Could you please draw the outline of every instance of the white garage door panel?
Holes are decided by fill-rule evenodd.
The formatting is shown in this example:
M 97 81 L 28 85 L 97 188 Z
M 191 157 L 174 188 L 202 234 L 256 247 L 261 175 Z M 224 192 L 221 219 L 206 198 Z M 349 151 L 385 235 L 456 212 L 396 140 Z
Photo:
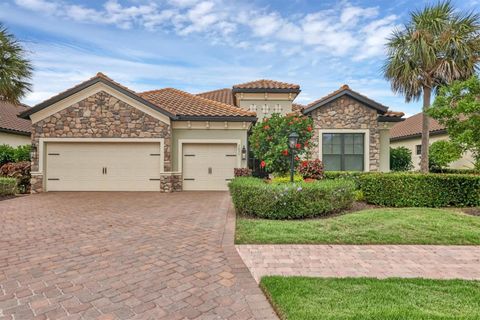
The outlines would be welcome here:
M 237 165 L 237 148 L 236 144 L 183 144 L 183 190 L 227 190 L 229 180 L 233 178 L 234 173 L 234 169 Z
M 160 143 L 142 143 L 48 143 L 46 149 L 47 191 L 159 191 L 160 187 L 159 177 L 161 165 L 160 161 Z M 107 168 L 104 174 L 103 168 Z

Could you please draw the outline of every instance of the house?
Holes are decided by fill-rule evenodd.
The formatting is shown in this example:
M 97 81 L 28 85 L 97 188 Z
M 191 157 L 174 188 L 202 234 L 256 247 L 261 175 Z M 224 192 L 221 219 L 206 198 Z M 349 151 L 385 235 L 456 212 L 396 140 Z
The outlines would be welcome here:
M 392 148 L 401 147 L 407 147 L 412 153 L 412 162 L 415 170 L 420 170 L 421 146 L 422 127 L 423 117 L 423 113 L 418 113 L 395 125 L 391 131 L 390 143 Z M 434 119 L 430 118 L 430 138 L 429 140 L 430 144 L 436 141 L 443 140 L 449 140 L 448 134 L 444 126 L 439 123 Z M 464 169 L 473 168 L 474 159 L 470 151 L 463 154 L 461 159 L 450 164 L 449 168 L 456 169 Z
M 28 107 L 24 105 L 17 105 L 4 101 L 0 101 L 0 145 L 6 144 L 15 147 L 22 145 L 26 145 L 31 143 L 30 135 L 31 127 L 31 122 L 27 119 L 22 119 L 17 116 L 20 113 L 28 109 Z
M 96 76 L 25 111 L 19 116 L 32 121 L 32 192 L 53 191 L 155 191 L 168 192 L 184 190 L 225 190 L 233 175 L 233 167 L 247 167 L 248 146 L 247 139 L 249 130 L 256 121 L 272 114 L 297 112 L 314 117 L 316 137 L 319 143 L 314 152 L 326 163 L 328 169 L 376 171 L 389 169 L 389 128 L 404 114 L 389 111 L 386 107 L 344 86 L 332 94 L 306 106 L 292 103 L 301 90 L 298 85 L 269 80 L 260 80 L 237 85 L 230 89 L 216 90 L 195 95 L 180 90 L 169 88 L 137 93 L 114 81 L 101 72 Z

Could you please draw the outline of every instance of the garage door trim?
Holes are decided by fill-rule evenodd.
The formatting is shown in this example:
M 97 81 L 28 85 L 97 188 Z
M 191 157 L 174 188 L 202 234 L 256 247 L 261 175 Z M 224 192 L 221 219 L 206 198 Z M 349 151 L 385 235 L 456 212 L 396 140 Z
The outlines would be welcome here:
M 53 142 L 90 143 L 130 143 L 134 142 L 139 143 L 160 143 L 160 173 L 164 173 L 164 138 L 40 138 L 38 148 L 38 171 L 31 173 L 37 176 L 42 174 L 46 171 L 45 168 L 46 163 L 45 158 L 45 149 L 46 143 Z
M 178 139 L 178 171 L 183 171 L 183 144 L 236 144 L 237 160 L 237 168 L 241 167 L 241 158 L 239 155 L 239 149 L 241 145 L 241 139 Z

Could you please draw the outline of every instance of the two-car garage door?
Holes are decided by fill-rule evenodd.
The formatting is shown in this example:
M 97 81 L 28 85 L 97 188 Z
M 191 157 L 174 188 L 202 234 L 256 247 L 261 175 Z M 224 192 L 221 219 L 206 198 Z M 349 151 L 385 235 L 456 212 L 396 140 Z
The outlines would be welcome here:
M 159 143 L 93 143 L 89 142 L 61 143 L 46 143 L 46 167 L 47 179 L 46 183 L 47 191 L 160 191 L 161 148 Z

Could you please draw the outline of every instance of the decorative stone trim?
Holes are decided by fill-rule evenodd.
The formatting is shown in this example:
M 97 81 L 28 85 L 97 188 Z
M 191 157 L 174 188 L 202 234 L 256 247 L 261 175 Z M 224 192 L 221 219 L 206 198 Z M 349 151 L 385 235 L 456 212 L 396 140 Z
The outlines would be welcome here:
M 182 191 L 183 187 L 183 177 L 182 173 L 176 172 L 164 172 L 166 173 L 161 173 L 160 178 L 160 192 L 165 193 L 177 192 Z

